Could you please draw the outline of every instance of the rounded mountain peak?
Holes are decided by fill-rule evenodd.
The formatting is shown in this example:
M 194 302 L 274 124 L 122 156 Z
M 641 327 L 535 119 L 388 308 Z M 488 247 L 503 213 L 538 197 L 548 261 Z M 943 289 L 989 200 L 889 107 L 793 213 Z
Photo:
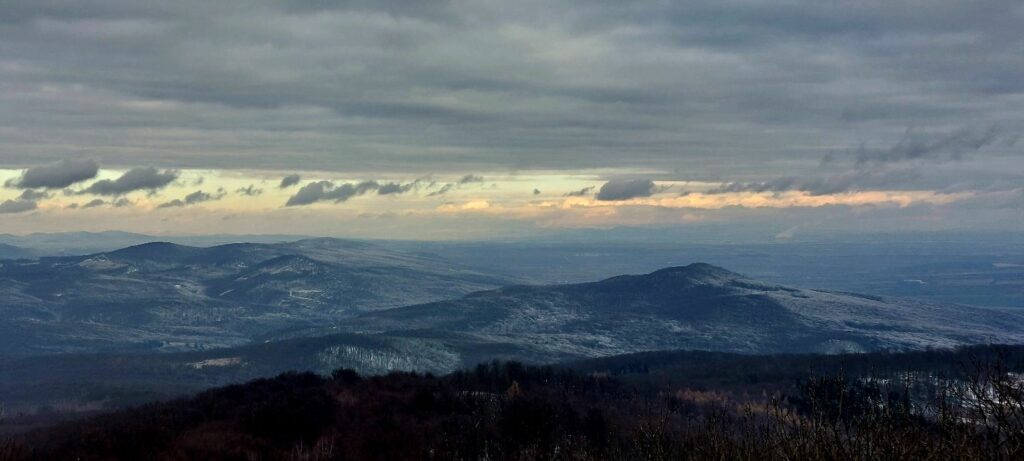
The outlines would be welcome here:
M 745 278 L 741 275 L 723 268 L 706 263 L 699 262 L 683 266 L 678 266 L 662 269 L 649 274 L 651 276 L 663 276 L 667 275 L 680 276 L 695 279 L 704 279 L 711 278 L 718 279 L 727 278 L 731 279 L 740 278 Z
M 158 260 L 162 261 L 169 260 L 176 260 L 182 258 L 190 257 L 200 252 L 201 249 L 167 242 L 149 242 L 106 253 L 107 257 L 133 259 Z

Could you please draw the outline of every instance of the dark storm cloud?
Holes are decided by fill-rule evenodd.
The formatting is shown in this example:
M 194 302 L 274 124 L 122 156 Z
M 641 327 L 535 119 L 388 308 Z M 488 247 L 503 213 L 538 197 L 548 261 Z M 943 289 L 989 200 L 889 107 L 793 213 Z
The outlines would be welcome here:
M 597 200 L 608 201 L 626 200 L 636 198 L 648 197 L 657 192 L 657 187 L 654 182 L 648 179 L 635 179 L 631 180 L 613 180 L 606 183 L 600 188 L 596 196 Z
M 344 202 L 353 197 L 363 195 L 371 191 L 378 190 L 381 186 L 375 181 L 364 181 L 356 184 L 346 183 L 336 186 L 332 181 L 318 181 L 306 185 L 299 190 L 296 194 L 289 198 L 285 205 L 286 207 L 306 205 L 322 201 L 332 201 L 336 203 Z
M 282 189 L 287 188 L 295 185 L 299 183 L 301 179 L 300 175 L 296 174 L 293 174 L 283 177 L 278 187 Z
M 95 182 L 82 192 L 98 195 L 120 195 L 141 190 L 147 190 L 151 191 L 161 189 L 177 179 L 179 173 L 174 170 L 158 170 L 152 167 L 133 168 L 126 172 L 118 178 L 113 180 L 106 179 Z
M 589 186 L 583 188 L 579 190 L 569 192 L 563 195 L 569 197 L 581 197 L 586 196 L 592 193 L 596 186 Z
M 57 189 L 66 187 L 79 182 L 94 178 L 99 170 L 99 166 L 94 160 L 80 160 L 68 159 L 56 163 L 25 169 L 20 178 L 8 181 L 7 185 L 11 187 L 26 188 L 38 188 Z
M 215 193 L 211 194 L 200 190 L 191 193 L 187 195 L 182 199 L 175 199 L 158 205 L 157 208 L 165 208 L 182 207 L 211 201 L 215 201 L 223 198 L 226 194 L 223 189 L 218 189 Z
M 38 206 L 36 201 L 15 199 L 17 200 L 7 200 L 1 203 L 0 204 L 0 214 L 9 214 L 25 212 L 35 210 Z

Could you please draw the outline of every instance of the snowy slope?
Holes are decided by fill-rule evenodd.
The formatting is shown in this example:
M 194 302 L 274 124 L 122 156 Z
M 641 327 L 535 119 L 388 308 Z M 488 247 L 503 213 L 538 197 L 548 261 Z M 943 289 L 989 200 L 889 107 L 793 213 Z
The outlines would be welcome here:
M 981 308 L 794 288 L 760 282 L 705 263 L 660 270 L 647 275 L 614 277 L 600 282 L 551 286 L 521 286 L 474 293 L 458 299 L 365 314 L 354 322 L 353 331 L 392 332 L 406 330 L 434 330 L 469 334 L 486 341 L 512 342 L 544 348 L 554 354 L 596 356 L 644 350 L 677 349 L 698 349 L 755 353 L 774 352 L 832 352 L 889 349 L 912 349 L 992 342 L 1024 343 L 1024 311 Z

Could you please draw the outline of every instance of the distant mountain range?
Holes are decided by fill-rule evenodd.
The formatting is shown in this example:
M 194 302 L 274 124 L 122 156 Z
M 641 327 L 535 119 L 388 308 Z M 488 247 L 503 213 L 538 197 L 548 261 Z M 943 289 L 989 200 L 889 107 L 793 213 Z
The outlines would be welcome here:
M 307 236 L 287 235 L 201 235 L 157 236 L 121 231 L 105 231 L 101 232 L 75 232 L 33 233 L 22 235 L 0 234 L 0 245 L 8 245 L 17 247 L 28 254 L 14 257 L 70 256 L 107 252 L 131 246 L 158 241 L 163 241 L 183 245 L 204 247 L 243 242 L 252 243 L 281 243 L 311 238 Z M 0 252 L 0 259 L 12 258 Z
M 164 243 L 150 243 L 93 255 L 0 261 L 0 356 L 74 352 L 183 351 L 241 345 L 291 330 L 331 325 L 358 313 L 460 296 L 473 291 L 509 284 L 516 279 L 489 276 L 430 255 L 388 250 L 368 243 L 331 239 L 312 239 L 280 244 L 232 244 L 203 248 Z
M 0 357 L 0 401 L 31 401 L 58 396 L 70 401 L 157 397 L 294 370 L 330 371 L 345 366 L 369 374 L 405 369 L 443 373 L 492 359 L 516 359 L 536 364 L 646 351 L 686 349 L 746 353 L 827 353 L 919 349 L 983 343 L 1024 344 L 1024 310 L 983 308 L 796 288 L 762 282 L 707 264 L 672 267 L 644 275 L 625 275 L 590 283 L 537 286 L 520 285 L 461 294 L 502 281 L 472 272 L 459 271 L 429 256 L 392 253 L 364 243 L 317 239 L 277 245 L 230 245 L 205 249 L 156 243 L 88 257 L 47 259 L 0 267 L 4 321 L 0 344 L 7 358 Z M 406 300 L 444 296 L 456 298 L 396 308 Z M 48 351 L 105 352 L 39 356 Z M 137 353 L 148 351 L 189 351 L 173 353 Z
M 533 237 L 522 241 L 417 241 L 373 240 L 365 241 L 381 249 L 398 253 L 432 254 L 451 265 L 502 278 L 531 284 L 580 283 L 626 274 L 646 273 L 667 267 L 706 262 L 776 284 L 982 306 L 1024 308 L 1024 247 L 1019 236 L 1010 234 L 958 233 L 896 237 L 882 234 L 871 237 L 845 238 L 829 242 L 812 242 L 703 244 L 680 238 L 653 238 L 640 241 L 623 241 L 605 238 L 554 239 Z M 89 232 L 37 233 L 22 235 L 0 234 L 0 259 L 96 254 L 156 241 L 201 247 L 247 242 L 272 244 L 290 242 L 310 237 L 287 235 L 198 235 L 154 236 L 124 232 Z M 18 248 L 4 251 L 3 243 Z
M 649 274 L 620 276 L 589 283 L 546 285 L 512 285 L 521 280 L 509 275 L 494 275 L 424 252 L 394 249 L 366 242 L 322 238 L 270 244 L 240 243 L 201 248 L 157 241 L 93 255 L 0 261 L 0 355 L 12 356 L 75 352 L 163 352 L 209 350 L 260 342 L 342 333 L 407 338 L 458 336 L 471 343 L 515 345 L 520 354 L 547 360 L 666 349 L 695 349 L 754 353 L 777 352 L 839 352 L 937 347 L 988 342 L 1018 343 L 1024 338 L 1024 310 L 983 308 L 790 287 L 760 281 L 702 262 L 659 270 Z

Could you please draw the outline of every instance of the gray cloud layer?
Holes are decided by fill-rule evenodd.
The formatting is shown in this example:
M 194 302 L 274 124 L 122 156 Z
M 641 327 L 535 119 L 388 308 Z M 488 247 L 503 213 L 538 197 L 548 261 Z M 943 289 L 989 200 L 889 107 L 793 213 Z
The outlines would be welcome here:
M 338 172 L 361 177 L 409 178 L 436 171 L 451 177 L 533 170 L 577 173 L 594 167 L 609 177 L 723 182 L 719 191 L 804 191 L 815 194 L 874 189 L 963 191 L 1019 207 L 1019 184 L 1024 183 L 1023 144 L 1012 142 L 1024 129 L 1023 9 L 1019 0 L 911 0 L 848 2 L 741 0 L 590 2 L 576 0 L 497 2 L 480 0 L 394 1 L 181 0 L 177 1 L 101 0 L 74 3 L 50 0 L 6 0 L 0 18 L 0 166 L 26 169 L 25 187 L 90 189 L 109 198 L 135 190 L 157 190 L 173 180 L 175 168 L 211 168 Z M 459 182 L 429 185 L 305 183 L 293 175 L 263 187 L 295 187 L 289 205 L 346 200 L 362 194 L 423 193 L 439 197 L 459 188 Z M 64 184 L 92 174 L 90 165 L 52 163 L 87 156 L 106 166 L 153 165 L 147 182 L 143 177 Z M 616 179 L 601 196 L 606 199 L 641 196 L 651 190 L 641 181 L 628 188 Z M 29 172 L 48 162 L 53 174 L 30 178 Z M 1021 215 L 1007 212 L 998 219 L 1017 226 Z M 952 129 L 966 125 L 999 129 Z M 568 195 L 593 195 L 594 188 Z M 14 200 L 23 209 L 33 200 Z
M 8 184 L 10 187 L 60 189 L 82 181 L 94 178 L 98 174 L 99 166 L 94 160 L 79 160 L 67 159 L 51 164 L 28 168 L 23 173 L 20 178 L 12 181 Z
M 142 167 L 129 170 L 117 179 L 111 180 L 107 179 L 96 181 L 82 192 L 99 195 L 120 195 L 141 190 L 155 190 L 163 188 L 178 178 L 178 172 L 173 170 L 158 170 L 152 167 Z
M 1000 140 L 998 127 L 994 125 L 986 130 L 979 131 L 968 128 L 963 128 L 936 138 L 909 131 L 897 144 L 888 149 L 880 150 L 874 150 L 861 147 L 858 152 L 857 159 L 857 164 L 896 162 L 914 160 L 959 160 L 966 154 L 975 152 Z M 1016 142 L 1014 138 L 1001 138 L 1007 143 L 1011 145 Z
M 970 123 L 1000 123 L 1010 133 L 1024 128 L 1020 97 L 1024 90 L 1022 11 L 1017 0 L 856 2 L 787 1 L 583 2 L 578 0 L 524 1 L 349 2 L 249 0 L 151 2 L 132 0 L 79 1 L 73 9 L 54 1 L 8 0 L 0 13 L 4 60 L 0 68 L 0 126 L 13 127 L 18 135 L 0 135 L 0 164 L 42 163 L 86 152 L 106 164 L 149 164 L 169 168 L 208 167 L 329 170 L 351 172 L 468 171 L 637 167 L 688 170 L 698 179 L 734 177 L 760 171 L 779 177 L 786 167 L 812 165 L 824 152 L 892 142 L 908 125 L 928 130 Z M 1006 155 L 1012 148 L 1003 146 L 993 155 Z
M 819 171 L 800 176 L 784 176 L 765 181 L 743 182 L 729 182 L 708 192 L 713 193 L 802 191 L 815 195 L 820 195 L 876 189 L 933 189 L 954 191 L 946 178 L 929 176 L 927 166 L 963 160 L 967 156 L 994 144 L 1013 145 L 1015 138 L 1000 135 L 995 126 L 982 130 L 965 128 L 931 135 L 909 131 L 893 146 L 883 149 L 858 148 L 851 164 L 844 163 L 842 158 L 827 156 L 822 161 L 822 168 L 833 171 Z M 968 188 L 990 188 L 997 185 L 999 181 L 975 181 Z

